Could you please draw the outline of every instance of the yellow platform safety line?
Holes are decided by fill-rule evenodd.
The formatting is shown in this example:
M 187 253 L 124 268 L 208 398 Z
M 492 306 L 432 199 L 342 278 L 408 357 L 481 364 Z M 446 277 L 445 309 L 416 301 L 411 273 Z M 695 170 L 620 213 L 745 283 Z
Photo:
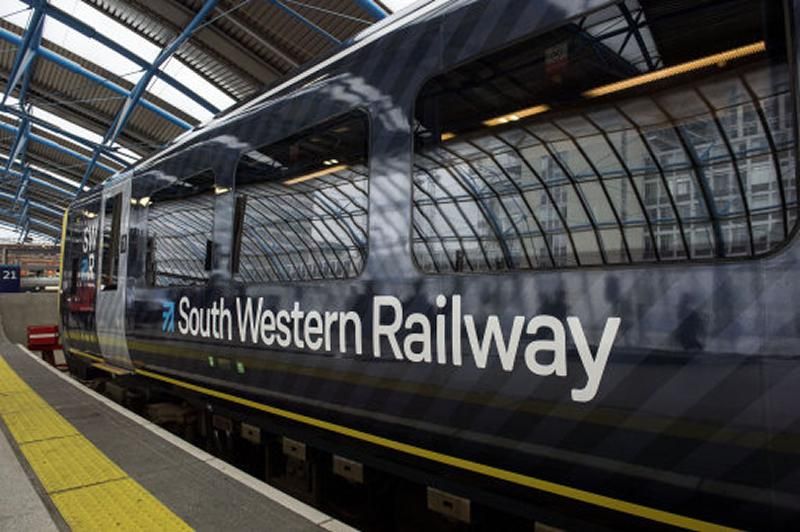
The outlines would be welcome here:
M 146 370 L 136 369 L 137 374 L 209 396 L 221 399 L 294 421 L 407 454 L 427 459 L 436 462 L 560 496 L 565 498 L 685 529 L 701 531 L 735 531 L 736 529 L 606 496 L 472 461 L 375 435 L 362 431 L 268 405 L 169 377 Z M 92 360 L 99 359 L 94 355 L 72 348 L 71 353 Z
M 74 531 L 143 530 L 183 531 L 191 528 L 108 458 L 22 380 L 0 356 L 0 416 L 32 469 L 69 527 Z

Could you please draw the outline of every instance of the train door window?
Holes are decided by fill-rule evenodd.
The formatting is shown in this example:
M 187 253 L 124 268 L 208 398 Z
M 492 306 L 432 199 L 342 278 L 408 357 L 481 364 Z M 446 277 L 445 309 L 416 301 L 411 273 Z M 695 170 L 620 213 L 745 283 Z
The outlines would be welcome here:
M 682 0 L 670 2 L 626 0 L 436 76 L 423 87 L 416 102 L 412 248 L 416 262 L 425 272 L 503 270 L 757 257 L 779 248 L 790 236 L 797 216 L 796 147 L 794 88 L 789 68 L 784 2 L 763 0 Z
M 67 221 L 67 228 L 65 236 L 64 251 L 65 255 L 64 266 L 65 270 L 62 276 L 63 289 L 66 299 L 66 307 L 71 312 L 83 312 L 93 309 L 96 289 L 96 281 L 99 267 L 97 250 L 99 241 L 100 205 L 100 198 L 92 198 L 73 205 L 70 209 Z
M 101 290 L 112 290 L 116 289 L 119 263 L 119 250 L 121 215 L 121 206 L 122 194 L 118 194 L 106 199 L 105 204 L 103 222 L 103 240 Z
M 290 137 L 242 155 L 236 171 L 237 214 L 234 257 L 234 278 L 247 283 L 349 278 L 358 275 L 363 267 L 367 246 L 367 205 L 368 195 L 367 136 L 368 128 L 366 115 L 359 110 L 302 131 Z
M 213 172 L 208 170 L 176 182 L 158 191 L 151 196 L 137 199 L 137 206 L 147 208 L 147 236 L 145 276 L 149 285 L 157 287 L 202 285 L 208 280 L 213 235 L 215 178 Z

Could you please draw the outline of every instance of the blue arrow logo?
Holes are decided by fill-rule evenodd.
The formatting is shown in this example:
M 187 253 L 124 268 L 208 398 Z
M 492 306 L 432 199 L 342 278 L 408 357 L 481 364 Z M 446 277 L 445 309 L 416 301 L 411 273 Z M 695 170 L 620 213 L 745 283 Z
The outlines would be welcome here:
M 175 314 L 175 301 L 165 301 L 162 305 L 163 308 L 162 313 L 162 332 L 174 332 L 175 328 L 174 318 Z

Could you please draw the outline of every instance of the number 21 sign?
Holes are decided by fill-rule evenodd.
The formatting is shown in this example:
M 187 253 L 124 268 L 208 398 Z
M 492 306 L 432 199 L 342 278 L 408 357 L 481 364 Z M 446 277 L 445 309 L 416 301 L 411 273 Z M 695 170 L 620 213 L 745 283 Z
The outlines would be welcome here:
M 19 292 L 20 288 L 20 269 L 19 265 L 0 265 L 0 292 Z

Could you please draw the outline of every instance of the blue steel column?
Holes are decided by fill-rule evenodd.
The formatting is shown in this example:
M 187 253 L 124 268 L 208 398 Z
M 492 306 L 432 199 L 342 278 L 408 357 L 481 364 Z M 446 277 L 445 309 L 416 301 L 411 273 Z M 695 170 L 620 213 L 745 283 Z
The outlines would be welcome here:
M 381 20 L 386 17 L 388 13 L 372 0 L 355 0 L 355 3 L 372 16 L 377 20 Z
M 149 62 L 112 39 L 107 37 L 90 26 L 71 15 L 53 6 L 46 6 L 46 14 L 87 37 L 93 39 L 121 55 L 145 70 L 149 68 Z M 182 83 L 165 72 L 160 72 L 159 77 L 213 114 L 217 114 L 221 110 L 203 97 Z M 33 5 L 34 0 L 22 0 L 29 5 Z
M 66 137 L 76 143 L 90 149 L 97 147 L 98 143 L 87 139 L 49 123 L 26 112 L 15 107 L 6 105 L 0 105 L 0 111 L 13 115 L 22 120 L 26 120 L 31 124 L 48 131 Z M 108 151 L 103 154 L 110 159 L 124 167 L 128 166 L 130 163 L 117 155 L 111 151 Z M 36 137 L 30 140 L 38 141 Z
M 22 118 L 19 124 L 14 141 L 9 152 L 8 158 L 3 172 L 7 174 L 11 169 L 13 162 L 19 158 L 20 164 L 24 166 L 24 164 L 22 156 L 26 148 L 30 133 L 30 121 L 26 118 Z
M 3 96 L 1 104 L 5 105 L 17 85 L 22 83 L 18 94 L 18 105 L 21 111 L 27 112 L 25 107 L 27 92 L 30 82 L 37 50 L 41 41 L 45 17 L 44 11 L 45 1 L 37 0 L 32 5 L 33 9 L 29 22 L 18 48 Z M 23 117 L 15 131 L 15 138 L 10 150 L 6 164 L 2 172 L 10 177 L 12 164 L 18 159 L 22 170 L 15 196 L 12 201 L 12 209 L 16 209 L 18 202 L 23 200 L 23 206 L 16 220 L 17 226 L 22 232 L 23 240 L 29 226 L 27 191 L 31 171 L 24 163 L 24 155 L 30 135 L 30 121 Z
M 291 16 L 310 28 L 314 31 L 320 34 L 338 46 L 342 44 L 342 42 L 328 32 L 317 25 L 295 10 L 285 4 L 279 0 L 267 0 L 272 4 L 279 8 Z
M 129 91 L 118 85 L 96 74 L 76 63 L 40 46 L 36 51 L 37 55 L 51 61 L 72 72 L 80 75 L 100 85 L 109 90 L 125 97 L 129 96 Z M 184 129 L 189 129 L 192 127 L 186 122 L 146 100 L 142 100 L 141 105 L 167 120 Z M 13 44 L 20 45 L 22 40 L 19 36 L 3 28 L 0 28 L 0 39 Z
M 160 67 L 168 58 L 172 56 L 183 43 L 188 40 L 193 32 L 217 4 L 217 0 L 207 0 L 199 12 L 178 36 L 163 49 L 127 96 L 123 105 L 105 136 L 102 146 L 95 149 L 92 159 L 86 169 L 80 185 L 79 190 L 83 189 L 89 178 L 96 164 L 100 149 L 111 146 L 126 124 L 138 103 L 146 101 L 142 98 L 148 85 Z
M 28 26 L 21 40 L 18 44 L 18 48 L 17 52 L 3 97 L 2 104 L 5 104 L 9 96 L 31 66 L 40 43 L 45 18 L 43 1 L 39 0 L 35 4 Z M 24 101 L 24 95 L 20 93 L 20 106 Z

